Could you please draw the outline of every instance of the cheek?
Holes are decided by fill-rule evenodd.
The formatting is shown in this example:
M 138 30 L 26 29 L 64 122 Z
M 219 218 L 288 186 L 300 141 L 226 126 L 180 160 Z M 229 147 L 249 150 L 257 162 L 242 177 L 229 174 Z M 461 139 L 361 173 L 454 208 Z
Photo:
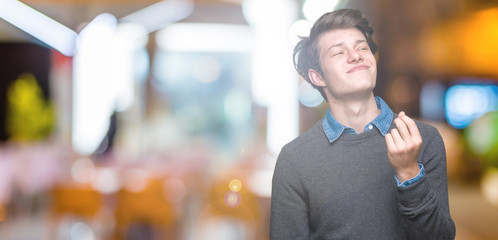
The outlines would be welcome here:
M 341 68 L 340 64 L 330 61 L 329 62 L 325 62 L 325 65 L 322 65 L 323 73 L 329 76 L 330 77 L 335 77 L 341 75 L 342 69 L 341 71 L 342 67 Z
M 374 64 L 373 66 L 372 64 L 372 70 L 371 71 L 373 75 L 374 78 L 376 78 L 377 74 L 377 67 L 375 63 Z
M 377 62 L 375 56 L 371 54 L 367 54 L 369 55 L 364 58 L 367 59 L 368 59 L 369 63 L 370 61 L 373 66 L 377 66 Z

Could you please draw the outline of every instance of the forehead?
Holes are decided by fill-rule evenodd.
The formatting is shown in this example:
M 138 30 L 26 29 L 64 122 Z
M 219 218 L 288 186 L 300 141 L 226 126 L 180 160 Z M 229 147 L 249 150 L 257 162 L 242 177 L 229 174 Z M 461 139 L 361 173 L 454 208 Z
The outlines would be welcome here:
M 326 50 L 330 47 L 336 45 L 342 45 L 354 44 L 360 41 L 366 41 L 365 36 L 361 32 L 361 31 L 356 28 L 343 28 L 339 29 L 334 29 L 326 32 L 321 35 L 318 40 L 318 45 L 321 50 Z

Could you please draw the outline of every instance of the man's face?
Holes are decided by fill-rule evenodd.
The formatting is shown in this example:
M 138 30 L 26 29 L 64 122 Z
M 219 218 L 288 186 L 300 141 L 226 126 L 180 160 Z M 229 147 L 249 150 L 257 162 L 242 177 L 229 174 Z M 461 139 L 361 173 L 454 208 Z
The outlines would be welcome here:
M 319 58 L 323 73 L 323 76 L 314 76 L 321 80 L 328 98 L 337 99 L 348 99 L 362 97 L 369 95 L 375 86 L 377 70 L 375 57 L 373 55 L 363 34 L 357 28 L 348 28 L 346 29 L 336 29 L 325 33 L 318 39 L 319 54 Z

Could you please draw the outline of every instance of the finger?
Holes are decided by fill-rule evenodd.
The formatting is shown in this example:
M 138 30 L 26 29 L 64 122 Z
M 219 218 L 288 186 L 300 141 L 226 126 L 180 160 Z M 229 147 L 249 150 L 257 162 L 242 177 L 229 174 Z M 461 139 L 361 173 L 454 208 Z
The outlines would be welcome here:
M 403 111 L 401 111 L 398 115 L 398 117 L 406 116 L 405 112 Z
M 400 135 L 398 130 L 397 129 L 393 129 L 391 132 L 392 137 L 397 149 L 403 149 L 405 145 L 405 143 L 401 136 Z
M 415 138 L 421 138 L 421 136 L 417 126 L 414 120 L 409 117 L 405 115 L 401 119 L 405 124 L 407 127 L 408 131 L 409 131 L 411 136 Z
M 392 152 L 395 151 L 397 151 L 397 148 L 394 142 L 392 135 L 389 133 L 388 132 L 385 136 L 386 143 L 387 147 L 388 150 Z
M 407 142 L 411 141 L 411 136 L 408 128 L 406 124 L 402 119 L 402 118 L 399 117 L 394 120 L 394 121 L 398 131 L 400 134 L 402 138 L 405 142 Z M 404 117 L 406 117 L 405 115 Z

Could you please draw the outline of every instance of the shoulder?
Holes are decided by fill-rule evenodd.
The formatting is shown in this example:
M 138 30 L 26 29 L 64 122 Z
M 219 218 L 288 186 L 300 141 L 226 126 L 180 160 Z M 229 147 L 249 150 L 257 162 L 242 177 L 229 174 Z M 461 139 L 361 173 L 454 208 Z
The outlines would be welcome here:
M 317 164 L 314 164 L 318 158 L 313 157 L 316 152 L 320 152 L 328 142 L 320 122 L 288 143 L 282 148 L 278 156 L 275 167 L 273 177 L 273 186 L 292 185 L 295 187 L 302 187 L 302 181 L 310 176 L 316 169 Z
M 282 152 L 299 152 L 308 151 L 311 146 L 315 146 L 318 144 L 328 143 L 327 139 L 322 126 L 322 121 L 318 121 L 315 125 L 305 132 L 285 145 L 282 149 Z
M 314 151 L 321 148 L 329 143 L 324 132 L 320 121 L 308 130 L 285 145 L 283 147 L 281 150 L 277 160 L 277 165 L 282 164 L 290 164 L 292 165 L 299 164 L 305 159 L 309 159 L 309 155 Z

